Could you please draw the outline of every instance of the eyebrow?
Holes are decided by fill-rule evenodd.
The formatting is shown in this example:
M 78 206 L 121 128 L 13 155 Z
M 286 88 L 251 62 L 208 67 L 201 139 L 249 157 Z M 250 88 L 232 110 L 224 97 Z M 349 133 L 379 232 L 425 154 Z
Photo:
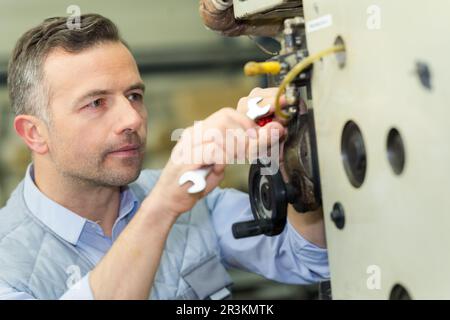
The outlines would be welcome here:
M 124 91 L 127 92 L 133 90 L 137 90 L 137 89 L 142 91 L 145 92 L 145 88 L 146 88 L 144 83 L 143 82 L 139 82 L 137 83 L 136 83 L 132 85 L 126 90 Z
M 78 98 L 74 104 L 74 107 L 77 107 L 83 101 L 87 99 L 92 98 L 103 95 L 107 95 L 112 93 L 112 91 L 108 90 L 95 89 L 95 90 L 90 91 L 79 98 Z M 128 87 L 124 92 L 128 92 L 132 90 L 140 90 L 144 92 L 145 92 L 145 84 L 142 82 L 138 82 Z

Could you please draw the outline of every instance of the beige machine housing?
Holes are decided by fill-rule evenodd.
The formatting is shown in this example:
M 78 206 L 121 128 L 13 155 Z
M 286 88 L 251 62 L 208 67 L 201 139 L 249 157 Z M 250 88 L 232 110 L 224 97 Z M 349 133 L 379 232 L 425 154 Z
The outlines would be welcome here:
M 346 65 L 341 69 L 335 56 L 329 56 L 314 65 L 312 77 L 312 106 L 314 113 L 323 205 L 330 262 L 332 294 L 334 299 L 388 299 L 394 296 L 399 288 L 403 290 L 400 298 L 408 297 L 415 299 L 450 298 L 450 194 L 450 90 L 446 87 L 450 82 L 450 44 L 448 40 L 450 3 L 443 1 L 373 0 L 303 0 L 308 52 L 315 53 L 332 46 L 339 35 L 344 40 L 346 48 Z M 362 134 L 366 152 L 367 169 L 363 183 L 358 188 L 351 184 L 344 168 L 341 146 L 343 129 L 348 121 L 356 122 Z M 395 173 L 388 159 L 388 133 L 395 128 L 402 139 L 405 152 L 405 166 L 400 174 Z M 267 13 L 269 7 L 287 2 L 274 0 L 234 0 L 236 17 L 254 17 L 259 12 Z M 335 203 L 341 203 L 345 213 L 345 226 L 339 230 L 330 216 Z

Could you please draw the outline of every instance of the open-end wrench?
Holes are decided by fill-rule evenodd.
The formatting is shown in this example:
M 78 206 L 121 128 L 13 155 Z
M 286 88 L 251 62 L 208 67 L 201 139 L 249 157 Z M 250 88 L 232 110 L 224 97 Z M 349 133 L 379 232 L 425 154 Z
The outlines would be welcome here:
M 200 192 L 204 190 L 206 186 L 206 177 L 212 169 L 212 165 L 206 167 L 195 170 L 187 171 L 180 177 L 178 182 L 180 186 L 184 184 L 189 181 L 194 184 L 188 189 L 188 193 L 192 194 Z M 265 115 L 269 112 L 271 106 L 267 105 L 261 108 L 258 104 L 264 98 L 260 97 L 256 97 L 248 100 L 248 110 L 246 115 L 251 119 L 255 120 Z
M 259 106 L 258 103 L 264 99 L 261 97 L 256 97 L 248 100 L 248 110 L 246 115 L 252 120 L 255 120 L 265 115 L 269 112 L 271 106 L 267 105 L 263 107 Z

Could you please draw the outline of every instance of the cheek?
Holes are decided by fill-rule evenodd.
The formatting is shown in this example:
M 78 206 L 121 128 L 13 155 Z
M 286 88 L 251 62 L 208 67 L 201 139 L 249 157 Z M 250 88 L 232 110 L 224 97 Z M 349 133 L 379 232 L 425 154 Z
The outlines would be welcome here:
M 55 127 L 50 133 L 51 146 L 54 153 L 66 158 L 72 158 L 72 161 L 77 161 L 77 157 L 79 159 L 89 155 L 101 146 L 101 142 L 98 137 L 98 133 L 94 132 L 93 128 L 83 128 L 75 127 L 67 123 L 65 126 Z
M 83 154 L 91 155 L 95 154 L 104 149 L 105 143 L 105 139 L 100 138 L 103 137 L 93 130 L 83 130 L 85 131 L 80 131 L 76 133 L 72 136 L 73 144 L 72 149 L 76 152 Z

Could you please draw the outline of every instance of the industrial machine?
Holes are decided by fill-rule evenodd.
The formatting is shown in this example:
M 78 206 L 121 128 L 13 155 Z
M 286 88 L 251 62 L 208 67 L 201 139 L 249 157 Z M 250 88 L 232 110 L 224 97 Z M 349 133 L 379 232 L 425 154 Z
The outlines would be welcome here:
M 255 221 L 235 226 L 235 235 L 241 237 L 264 233 L 269 236 L 280 232 L 286 220 L 286 204 L 291 203 L 300 214 L 322 207 L 325 219 L 331 276 L 332 298 L 337 299 L 415 299 L 450 298 L 450 255 L 445 252 L 450 239 L 450 197 L 446 194 L 450 187 L 450 149 L 447 144 L 450 138 L 449 109 L 450 92 L 443 87 L 450 81 L 450 42 L 445 40 L 446 31 L 450 30 L 450 23 L 446 14 L 450 5 L 442 2 L 347 0 L 203 0 L 199 9 L 207 26 L 227 36 L 243 35 L 272 37 L 280 43 L 281 49 L 265 62 L 247 65 L 246 74 L 266 74 L 271 85 L 280 86 L 279 95 L 286 94 L 288 107 L 282 110 L 278 105 L 278 114 L 289 119 L 288 134 L 284 154 L 287 180 L 279 174 L 267 177 L 260 174 L 262 163 L 255 163 L 250 171 L 249 187 Z

